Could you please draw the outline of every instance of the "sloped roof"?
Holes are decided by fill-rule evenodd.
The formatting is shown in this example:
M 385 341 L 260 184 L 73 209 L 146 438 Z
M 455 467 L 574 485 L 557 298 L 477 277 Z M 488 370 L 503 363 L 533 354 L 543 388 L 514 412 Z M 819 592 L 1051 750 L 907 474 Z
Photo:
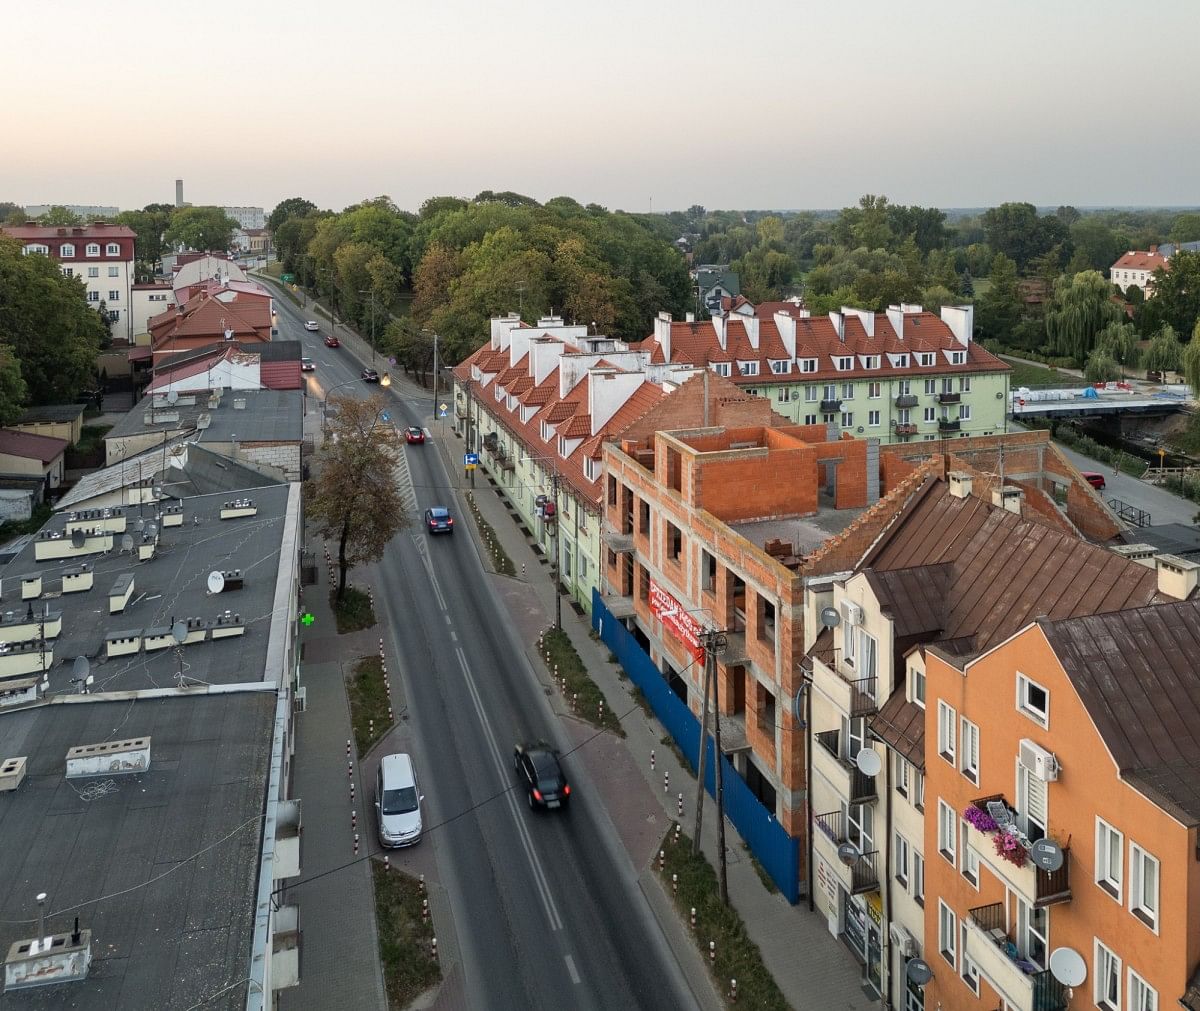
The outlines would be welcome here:
M 68 445 L 67 441 L 57 438 L 10 429 L 0 429 L 0 454 L 35 460 L 48 465 L 64 452 Z
M 1144 270 L 1152 272 L 1160 267 L 1166 269 L 1169 262 L 1168 258 L 1155 251 L 1129 251 L 1120 257 L 1113 265 L 1111 269 L 1116 270 Z
M 30 407 L 18 420 L 17 424 L 27 424 L 47 422 L 73 422 L 83 414 L 86 407 L 82 404 L 54 404 Z
M 905 685 L 902 681 L 888 700 L 870 720 L 871 731 L 910 763 L 922 771 L 925 766 L 924 740 L 925 736 L 925 709 L 906 698 Z

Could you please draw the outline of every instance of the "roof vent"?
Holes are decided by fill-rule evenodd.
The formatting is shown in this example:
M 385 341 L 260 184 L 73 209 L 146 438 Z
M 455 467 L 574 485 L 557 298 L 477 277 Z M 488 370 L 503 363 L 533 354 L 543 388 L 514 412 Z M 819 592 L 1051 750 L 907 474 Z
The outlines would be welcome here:
M 247 402 L 245 398 L 234 398 L 233 405 L 234 410 L 245 410 Z
M 1178 600 L 1186 600 L 1194 593 L 1200 580 L 1200 563 L 1169 554 L 1159 554 L 1156 559 L 1159 592 Z
M 1113 553 L 1130 561 L 1134 561 L 1148 568 L 1157 568 L 1155 560 L 1159 549 L 1150 544 L 1138 543 L 1134 544 L 1117 545 L 1110 548 Z
M 40 937 L 16 941 L 10 946 L 5 962 L 4 992 L 86 979 L 92 958 L 90 930 L 80 930 L 77 917 L 74 931 L 70 933 L 46 935 L 39 929 Z M 38 897 L 44 903 L 44 893 Z
M 992 491 L 992 505 L 1018 515 L 1021 515 L 1024 492 L 1020 487 L 1007 485 Z
M 66 779 L 105 775 L 140 773 L 147 771 L 150 766 L 151 737 L 146 737 L 71 747 L 66 756 Z
M 951 496 L 960 499 L 965 499 L 971 496 L 972 488 L 972 477 L 970 473 L 963 471 L 951 471 L 948 475 L 950 492 Z

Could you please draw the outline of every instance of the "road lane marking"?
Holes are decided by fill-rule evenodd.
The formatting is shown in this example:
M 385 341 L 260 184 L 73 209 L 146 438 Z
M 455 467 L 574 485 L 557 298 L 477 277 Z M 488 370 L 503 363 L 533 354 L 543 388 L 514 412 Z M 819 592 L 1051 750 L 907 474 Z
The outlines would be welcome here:
M 535 854 L 525 821 L 518 808 L 512 790 L 507 790 L 505 797 L 529 864 L 552 930 L 557 931 L 562 930 L 563 924 L 556 907 L 550 887 Z M 456 647 L 456 654 L 475 708 L 492 754 L 494 765 L 502 782 L 506 783 L 508 779 L 501 752 L 497 745 L 491 726 L 485 715 L 484 708 L 464 653 L 461 647 Z
M 577 985 L 581 983 L 581 978 L 577 970 L 572 956 L 569 954 L 564 956 L 565 962 L 570 976 L 573 983 Z

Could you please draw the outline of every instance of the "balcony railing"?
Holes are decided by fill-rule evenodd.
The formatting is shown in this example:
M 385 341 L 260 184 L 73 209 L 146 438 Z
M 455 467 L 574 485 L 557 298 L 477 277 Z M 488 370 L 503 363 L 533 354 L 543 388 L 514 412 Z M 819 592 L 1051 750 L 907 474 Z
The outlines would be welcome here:
M 938 424 L 938 428 L 940 432 L 954 432 L 959 431 L 961 427 L 961 423 L 959 419 L 939 419 Z
M 851 892 L 857 894 L 877 890 L 879 886 L 877 863 L 878 852 L 873 850 L 867 853 L 860 853 L 853 862 L 848 865 L 851 877 Z M 845 828 L 846 820 L 841 810 L 813 816 L 819 830 L 825 834 L 836 847 L 850 841 Z
M 911 408 L 917 406 L 918 402 L 918 397 L 914 394 L 900 394 L 895 399 L 895 406 L 900 409 L 907 408 Z
M 1072 897 L 1070 881 L 1070 845 L 1062 845 L 1063 863 L 1056 871 L 1048 871 L 1034 866 L 1031 862 L 1027 862 L 1022 873 L 1032 874 L 1034 882 L 1033 893 L 1035 907 L 1042 907 L 1070 901 Z M 972 805 L 980 811 L 988 813 L 988 803 L 1001 803 L 1014 824 L 1018 817 L 1014 807 L 1008 803 L 1003 794 L 994 794 L 971 801 Z M 1024 841 L 1024 835 L 1018 836 Z
M 849 802 L 854 804 L 867 803 L 877 800 L 877 790 L 874 777 L 868 776 L 859 770 L 854 760 L 844 753 L 841 747 L 841 730 L 836 729 L 815 734 L 816 739 L 822 746 L 839 764 L 849 775 Z
M 872 677 L 857 679 L 850 679 L 851 695 L 850 716 L 855 717 L 870 715 L 876 712 L 877 708 L 876 694 L 877 690 L 877 677 Z
M 943 392 L 938 394 L 938 404 L 956 404 L 961 402 L 961 393 Z
M 824 413 L 829 413 L 840 412 L 842 405 L 842 399 L 820 400 L 820 410 Z
M 900 436 L 906 436 L 915 435 L 918 429 L 917 425 L 913 423 L 897 423 L 895 427 L 896 434 Z
M 1006 925 L 1005 905 L 1002 901 L 968 910 L 972 922 L 1029 981 L 1033 996 L 1031 1011 L 1063 1011 L 1067 1006 L 1067 988 L 1055 979 L 1049 970 L 1042 970 L 1033 962 L 1022 956 Z

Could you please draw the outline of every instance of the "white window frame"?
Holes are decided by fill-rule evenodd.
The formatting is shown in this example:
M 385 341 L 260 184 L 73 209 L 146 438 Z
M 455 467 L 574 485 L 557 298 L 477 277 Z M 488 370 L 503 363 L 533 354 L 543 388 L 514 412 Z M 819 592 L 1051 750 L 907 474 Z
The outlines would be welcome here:
M 851 382 L 845 382 L 841 384 L 841 400 L 853 400 L 855 396 L 855 384 Z
M 938 802 L 937 840 L 938 851 L 951 865 L 957 868 L 957 838 L 959 831 L 959 818 L 955 810 L 939 797 Z
M 75 246 L 70 243 L 65 243 L 60 246 L 59 252 L 59 256 L 65 258 L 73 258 L 75 255 Z
M 913 791 L 912 795 L 913 799 L 913 803 L 916 808 L 923 811 L 925 804 L 925 776 L 923 772 L 918 769 L 914 769 Z
M 802 359 L 799 359 L 800 371 L 803 373 L 815 373 L 818 369 L 818 360 L 814 358 L 806 358 Z
M 844 411 L 841 414 L 841 427 L 846 428 L 854 427 L 854 416 L 852 411 L 848 412 Z
M 807 403 L 815 403 L 820 400 L 819 391 L 815 385 L 806 385 L 804 391 L 804 401 Z
M 88 274 L 86 275 L 90 278 L 99 278 L 99 267 L 87 267 Z
M 914 848 L 913 855 L 913 871 L 911 889 L 911 893 L 914 899 L 919 905 L 924 906 L 924 855 Z
M 910 681 L 910 700 L 919 706 L 920 708 L 925 709 L 926 685 L 926 677 L 925 672 L 915 667 L 909 667 Z
M 894 833 L 895 861 L 896 868 L 895 877 L 898 884 L 907 892 L 909 884 L 909 872 L 911 848 L 910 843 L 899 831 Z
M 834 359 L 835 369 L 838 371 L 853 371 L 853 356 L 839 356 Z
M 1050 691 L 1018 670 L 1016 678 L 1016 706 L 1019 711 L 1039 726 L 1048 729 L 1049 719 Z M 1043 693 L 1045 698 L 1044 710 L 1040 710 L 1029 702 L 1028 697 L 1030 688 L 1035 688 Z
M 872 381 L 868 383 L 868 399 L 881 399 L 882 385 L 880 381 Z
M 961 404 L 959 411 L 959 421 L 967 421 L 971 420 L 971 404 Z
M 119 277 L 120 273 L 120 269 L 118 265 L 109 265 L 108 270 L 108 277 L 113 278 Z
M 870 410 L 868 413 L 868 427 L 880 427 L 880 410 Z
M 896 790 L 907 798 L 909 796 L 911 788 L 911 767 L 909 762 L 904 758 L 897 754 L 896 759 L 897 766 L 896 773 Z
M 931 367 L 935 365 L 935 353 L 920 353 L 918 356 L 918 366 Z
M 101 300 L 99 291 L 87 291 L 87 301 L 90 303 L 99 303 Z
M 85 256 L 89 257 L 99 257 L 101 246 L 97 243 L 91 243 L 86 246 Z
M 106 255 L 113 256 L 120 255 L 120 247 L 118 243 L 108 243 L 106 246 Z
M 938 754 L 952 765 L 956 765 L 957 747 L 956 735 L 957 725 L 957 714 L 954 708 L 950 706 L 943 700 L 938 700 L 937 744 Z
M 969 990 L 977 997 L 979 996 L 979 973 L 978 968 L 969 957 L 967 948 L 968 934 L 968 927 L 965 921 L 960 924 L 961 936 L 961 978 Z
M 771 372 L 778 375 L 789 373 L 791 361 L 787 359 L 770 361 Z
M 1096 850 L 1094 872 L 1095 883 L 1106 894 L 1119 903 L 1123 903 L 1123 879 L 1124 835 L 1097 815 L 1095 836 Z M 1114 854 L 1116 866 L 1115 877 L 1111 874 Z
M 931 407 L 925 407 L 923 413 L 923 422 L 930 423 L 936 420 L 936 415 L 935 408 Z
M 1159 1011 L 1158 993 L 1151 985 L 1130 967 L 1128 971 L 1128 1005 L 1129 1011 Z
M 980 780 L 979 767 L 979 727 L 964 717 L 960 720 L 960 770 L 965 778 L 975 785 L 979 785 Z
M 938 923 L 938 948 L 943 958 L 957 971 L 957 936 L 958 928 L 957 917 L 953 909 L 939 898 Z
M 757 376 L 759 373 L 759 362 L 755 360 L 753 361 L 739 361 L 738 366 L 740 375 L 745 376 Z
M 978 852 L 969 845 L 969 827 L 967 821 L 961 820 L 961 850 L 962 854 L 961 867 L 962 876 L 977 890 L 979 889 L 979 873 L 980 861 Z
M 1115 952 L 1102 943 L 1098 938 L 1094 938 L 1093 1000 L 1096 1006 L 1104 1011 L 1121 1011 L 1122 1004 L 1121 997 L 1121 976 L 1122 962 Z
M 971 376 L 965 376 L 959 378 L 958 384 L 960 393 L 971 393 Z
M 1043 970 L 1047 968 L 1049 954 L 1050 916 L 1049 907 L 1036 907 L 1017 895 L 1017 918 L 1018 948 L 1022 956 Z M 1033 923 L 1034 917 L 1041 917 L 1044 922 L 1042 930 L 1036 929 Z M 1041 958 L 1035 957 L 1034 941 L 1040 942 Z
M 120 290 L 111 290 L 110 288 L 108 295 L 108 301 L 111 302 L 119 301 L 120 295 Z
M 725 377 L 730 377 L 730 363 L 726 362 L 714 362 L 712 365 L 715 374 Z
M 1160 914 L 1161 880 L 1161 868 L 1159 860 L 1143 847 L 1131 839 L 1129 845 L 1130 886 L 1128 890 L 1129 909 L 1135 918 L 1157 934 Z M 1153 881 L 1152 894 L 1147 894 L 1146 883 L 1146 866 L 1153 867 Z

